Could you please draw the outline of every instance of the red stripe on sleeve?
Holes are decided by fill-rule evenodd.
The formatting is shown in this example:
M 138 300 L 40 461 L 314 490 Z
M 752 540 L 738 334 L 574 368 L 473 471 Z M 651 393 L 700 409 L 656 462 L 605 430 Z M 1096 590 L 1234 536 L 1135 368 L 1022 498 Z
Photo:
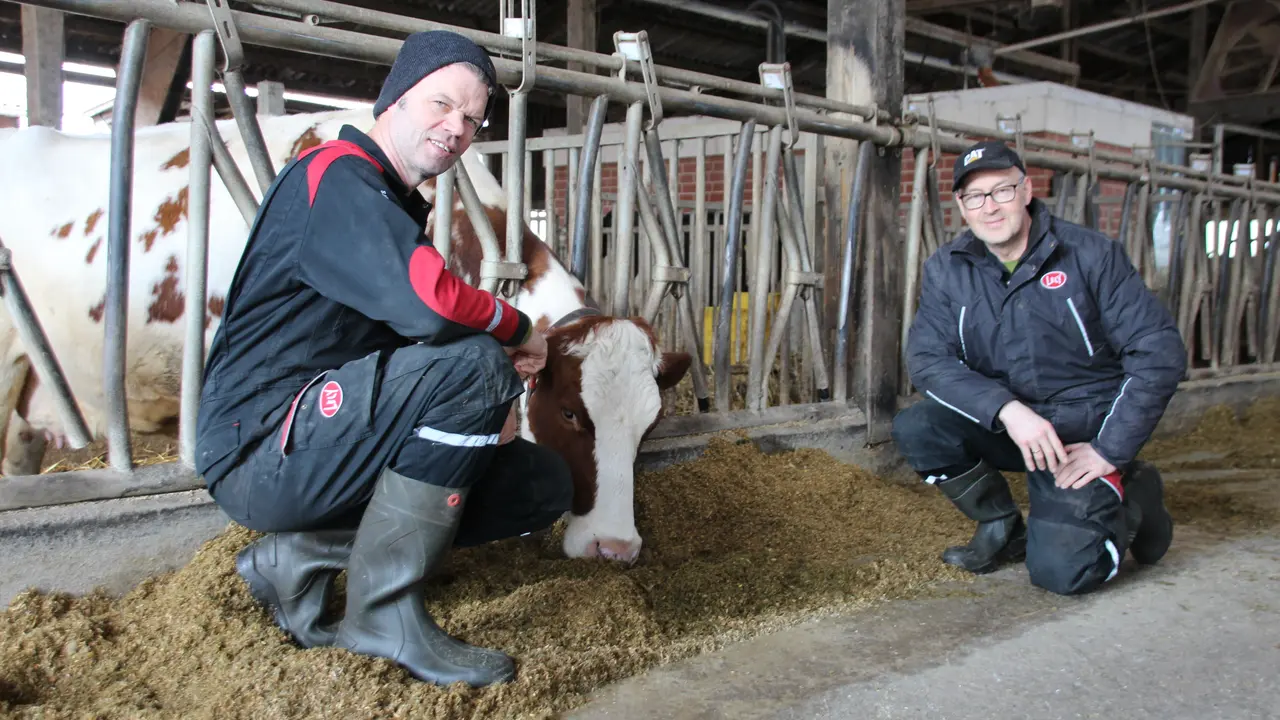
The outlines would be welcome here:
M 430 308 L 443 317 L 457 323 L 481 330 L 487 329 L 494 316 L 495 300 L 493 295 L 470 286 L 447 271 L 442 257 L 435 248 L 428 246 L 418 246 L 410 257 L 408 271 L 410 283 L 418 297 Z M 503 319 L 496 331 L 500 337 L 508 337 L 515 329 L 518 317 L 514 309 L 503 308 Z M 505 326 L 507 335 L 499 335 Z

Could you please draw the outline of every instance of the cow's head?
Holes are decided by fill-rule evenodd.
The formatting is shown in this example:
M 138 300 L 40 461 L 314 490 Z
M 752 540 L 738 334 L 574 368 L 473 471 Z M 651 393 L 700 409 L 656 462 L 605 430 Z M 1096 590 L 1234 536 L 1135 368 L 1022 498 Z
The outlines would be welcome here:
M 660 352 L 653 330 L 642 318 L 587 317 L 548 332 L 549 357 L 528 398 L 527 422 L 538 443 L 558 451 L 572 469 L 575 492 L 563 545 L 566 556 L 578 558 L 598 557 L 634 563 L 642 545 L 634 520 L 634 464 L 641 441 L 657 423 L 661 409 L 660 391 L 675 386 L 688 370 L 692 359 L 688 353 Z

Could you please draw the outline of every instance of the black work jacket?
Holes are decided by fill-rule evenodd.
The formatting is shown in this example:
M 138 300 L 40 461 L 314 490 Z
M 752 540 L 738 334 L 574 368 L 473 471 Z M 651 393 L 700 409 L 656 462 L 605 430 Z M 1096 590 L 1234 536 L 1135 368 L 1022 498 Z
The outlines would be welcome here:
M 316 146 L 292 161 L 279 173 L 263 200 L 226 298 L 221 325 L 215 334 L 207 360 L 197 431 L 196 470 L 204 475 L 216 463 L 215 477 L 234 466 L 237 448 L 243 453 L 276 430 L 291 399 L 319 374 L 375 352 L 392 350 L 416 342 L 441 344 L 468 334 L 489 332 L 506 346 L 525 342 L 532 326 L 527 316 L 492 294 L 473 288 L 449 272 L 424 232 L 430 206 L 415 188 L 406 187 L 381 149 L 366 135 L 350 125 L 342 127 L 338 140 Z
M 996 417 L 1004 405 L 1017 398 L 1051 421 L 1065 442 L 1089 441 L 1102 457 L 1118 467 L 1132 460 L 1150 437 L 1186 370 L 1186 349 L 1170 313 L 1144 283 L 1119 243 L 1097 231 L 1053 217 L 1043 202 L 1034 198 L 1028 208 L 1033 221 L 1026 252 L 1011 274 L 968 228 L 929 258 L 924 265 L 921 302 L 909 333 L 907 352 L 910 379 L 920 392 L 988 429 L 1004 430 Z

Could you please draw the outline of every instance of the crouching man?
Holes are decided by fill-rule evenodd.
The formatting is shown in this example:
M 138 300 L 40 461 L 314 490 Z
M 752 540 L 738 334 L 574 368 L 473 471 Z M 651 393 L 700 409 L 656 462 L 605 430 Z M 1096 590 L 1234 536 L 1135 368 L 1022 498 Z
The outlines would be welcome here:
M 239 524 L 268 533 L 237 556 L 237 569 L 258 601 L 270 608 L 278 625 L 303 647 L 333 646 L 394 661 L 420 680 L 481 686 L 513 679 L 514 662 L 499 650 L 471 646 L 444 633 L 424 607 L 424 585 L 454 546 L 478 544 L 546 528 L 572 507 L 570 468 L 554 451 L 514 437 L 512 402 L 524 391 L 521 379 L 538 373 L 547 361 L 547 343 L 523 312 L 453 276 L 424 234 L 429 208 L 416 187 L 456 165 L 489 114 L 498 81 L 490 57 L 467 38 L 446 31 L 412 34 L 404 43 L 374 107 L 375 122 L 368 135 L 351 126 L 284 167 L 266 195 L 228 294 L 222 323 L 211 344 L 198 419 L 195 463 L 216 502 Z M 333 583 L 343 569 L 348 570 L 345 614 L 339 626 L 323 617 Z
M 969 544 L 945 549 L 942 560 L 975 573 L 989 573 L 1004 563 L 1025 560 L 1033 584 L 1061 595 L 1090 592 L 1114 577 L 1127 551 L 1143 565 L 1158 562 L 1172 542 L 1173 522 L 1163 503 L 1163 483 L 1155 467 L 1134 460 L 1160 419 L 1186 370 L 1186 350 L 1171 316 L 1143 282 L 1118 243 L 1096 231 L 1053 217 L 1034 193 L 1020 157 L 1001 142 L 976 143 L 956 159 L 954 197 L 968 228 L 925 262 L 920 303 L 910 331 L 907 349 L 909 376 L 924 398 L 895 417 L 893 436 L 900 451 L 925 481 L 933 484 L 978 526 Z M 1026 471 L 1031 510 L 1025 522 L 1000 471 Z

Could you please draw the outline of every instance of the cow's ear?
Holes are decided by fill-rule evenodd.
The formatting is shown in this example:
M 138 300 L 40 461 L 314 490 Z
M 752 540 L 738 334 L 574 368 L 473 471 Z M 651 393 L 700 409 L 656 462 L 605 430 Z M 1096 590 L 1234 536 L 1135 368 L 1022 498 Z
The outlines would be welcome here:
M 660 390 L 667 390 L 678 384 L 687 372 L 691 364 L 692 358 L 690 354 L 685 352 L 663 352 L 656 379 Z

